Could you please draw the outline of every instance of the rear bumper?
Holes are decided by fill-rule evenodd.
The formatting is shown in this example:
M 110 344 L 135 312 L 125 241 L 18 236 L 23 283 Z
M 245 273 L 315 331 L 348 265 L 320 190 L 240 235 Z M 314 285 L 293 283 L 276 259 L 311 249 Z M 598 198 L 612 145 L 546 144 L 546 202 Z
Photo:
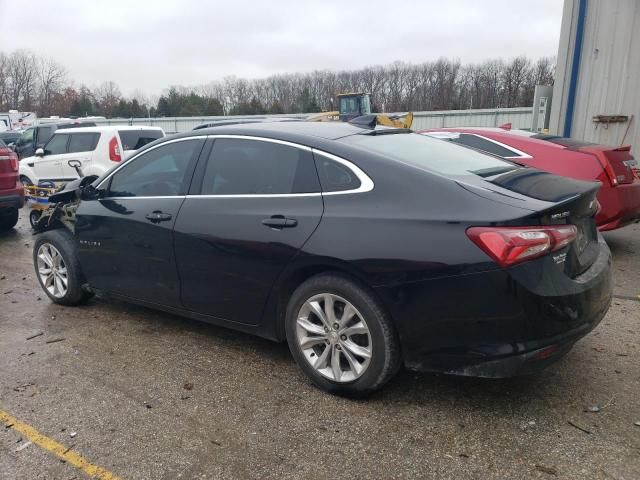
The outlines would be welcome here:
M 524 263 L 507 271 L 501 269 L 480 273 L 432 280 L 388 288 L 379 288 L 378 292 L 390 308 L 392 316 L 399 332 L 406 367 L 415 370 L 497 378 L 532 372 L 544 368 L 569 351 L 575 342 L 596 327 L 609 309 L 612 293 L 610 252 L 604 241 L 600 238 L 598 259 L 584 274 L 572 279 L 554 269 L 552 257 Z
M 630 184 L 624 184 L 614 187 L 601 190 L 598 195 L 598 200 L 602 206 L 602 210 L 598 215 L 596 219 L 599 231 L 606 231 L 620 228 L 629 224 L 640 221 L 640 180 L 635 180 Z
M 8 189 L 0 189 L 0 208 L 21 208 L 24 204 L 24 189 L 21 183 L 18 182 L 14 188 Z

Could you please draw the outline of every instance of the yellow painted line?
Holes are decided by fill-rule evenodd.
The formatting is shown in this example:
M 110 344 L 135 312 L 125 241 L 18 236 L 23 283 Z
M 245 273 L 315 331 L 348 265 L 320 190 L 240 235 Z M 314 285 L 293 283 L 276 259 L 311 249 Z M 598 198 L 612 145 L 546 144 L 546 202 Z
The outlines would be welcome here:
M 19 432 L 33 443 L 48 451 L 92 477 L 101 480 L 122 480 L 114 474 L 98 466 L 92 464 L 88 460 L 74 452 L 70 449 L 52 439 L 45 436 L 29 425 L 20 421 L 2 410 L 0 410 L 0 421 L 9 427 Z

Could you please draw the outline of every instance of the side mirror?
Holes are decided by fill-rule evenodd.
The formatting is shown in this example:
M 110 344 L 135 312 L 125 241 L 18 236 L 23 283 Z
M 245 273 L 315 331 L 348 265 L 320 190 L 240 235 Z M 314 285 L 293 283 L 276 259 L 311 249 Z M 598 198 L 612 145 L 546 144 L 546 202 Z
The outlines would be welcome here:
M 35 156 L 40 157 L 41 157 L 45 156 L 45 152 L 43 148 L 37 148 L 35 152 Z
M 12 149 L 10 150 L 15 151 L 15 142 L 12 142 L 7 145 L 9 149 Z
M 80 182 L 80 196 L 81 200 L 96 200 L 105 196 L 106 190 L 102 189 L 98 189 L 91 184 L 98 178 L 96 175 L 90 175 L 92 176 L 84 177 Z

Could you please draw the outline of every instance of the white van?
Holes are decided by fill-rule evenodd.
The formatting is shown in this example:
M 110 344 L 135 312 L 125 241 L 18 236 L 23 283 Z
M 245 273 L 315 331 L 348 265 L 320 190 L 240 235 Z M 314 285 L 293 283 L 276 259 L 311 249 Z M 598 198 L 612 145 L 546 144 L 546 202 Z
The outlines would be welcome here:
M 158 127 L 118 126 L 104 126 L 102 127 L 85 127 L 70 129 L 58 129 L 42 148 L 37 149 L 34 156 L 23 158 L 20 162 L 19 173 L 22 183 L 26 185 L 32 184 L 36 185 L 41 181 L 65 182 L 78 178 L 78 173 L 74 168 L 68 165 L 69 160 L 80 160 L 83 175 L 101 175 L 115 165 L 127 159 L 137 150 L 147 144 L 165 136 L 164 131 Z

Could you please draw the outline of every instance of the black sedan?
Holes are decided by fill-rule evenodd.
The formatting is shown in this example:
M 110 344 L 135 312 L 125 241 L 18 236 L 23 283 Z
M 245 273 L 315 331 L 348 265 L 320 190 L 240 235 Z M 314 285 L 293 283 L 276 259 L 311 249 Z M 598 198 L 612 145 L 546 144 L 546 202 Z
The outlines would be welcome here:
M 40 284 L 54 303 L 77 305 L 95 292 L 287 343 L 297 363 L 314 384 L 330 392 L 361 395 L 379 388 L 403 365 L 411 369 L 496 378 L 535 371 L 558 359 L 602 319 L 611 304 L 611 254 L 594 224 L 597 184 L 563 178 L 400 129 L 360 127 L 342 123 L 281 122 L 222 126 L 164 138 L 149 145 L 93 183 L 83 182 L 75 192 L 79 199 L 60 193 L 50 218 L 40 222 L 33 257 Z

